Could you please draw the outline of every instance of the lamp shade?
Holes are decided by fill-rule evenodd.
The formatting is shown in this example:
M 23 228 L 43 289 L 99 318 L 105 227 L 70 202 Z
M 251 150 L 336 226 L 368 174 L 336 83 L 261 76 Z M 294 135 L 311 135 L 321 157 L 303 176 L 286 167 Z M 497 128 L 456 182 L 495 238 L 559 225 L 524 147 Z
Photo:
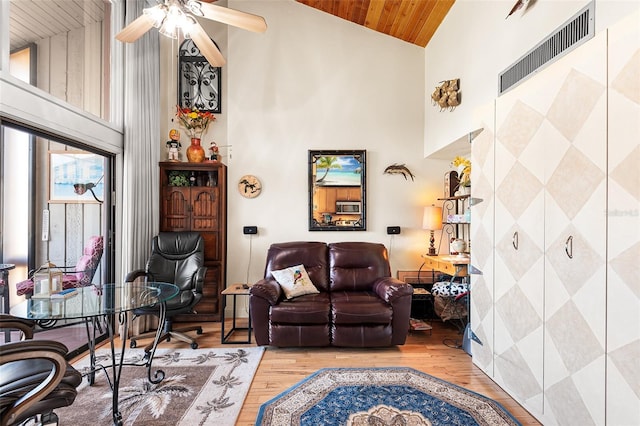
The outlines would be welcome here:
M 438 230 L 442 228 L 442 208 L 433 205 L 424 207 L 423 222 L 423 229 L 432 230 Z

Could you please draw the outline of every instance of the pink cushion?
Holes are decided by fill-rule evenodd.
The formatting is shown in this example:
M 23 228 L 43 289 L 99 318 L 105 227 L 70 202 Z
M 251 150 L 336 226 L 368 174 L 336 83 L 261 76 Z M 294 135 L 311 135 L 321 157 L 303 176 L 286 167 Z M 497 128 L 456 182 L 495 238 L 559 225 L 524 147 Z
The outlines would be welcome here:
M 92 236 L 87 242 L 83 250 L 83 256 L 81 256 L 75 266 L 74 271 L 70 271 L 63 276 L 63 289 L 90 285 L 103 253 L 103 236 Z M 16 284 L 17 291 L 17 295 L 33 294 L 33 281 L 29 279 Z

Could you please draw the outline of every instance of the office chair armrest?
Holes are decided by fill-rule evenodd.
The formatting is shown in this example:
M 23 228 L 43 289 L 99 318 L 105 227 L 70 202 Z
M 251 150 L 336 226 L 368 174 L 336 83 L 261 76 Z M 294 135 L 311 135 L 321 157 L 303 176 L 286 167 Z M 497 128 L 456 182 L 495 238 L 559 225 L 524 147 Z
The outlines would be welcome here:
M 30 320 L 16 317 L 6 314 L 0 314 L 0 329 L 5 330 L 18 330 L 22 332 L 25 339 L 32 339 L 34 331 L 35 325 L 35 321 Z
M 207 269 L 208 268 L 203 266 L 198 268 L 198 269 L 194 275 L 193 280 L 194 278 L 194 292 L 197 294 L 202 294 L 203 292 L 204 281 L 207 270 Z
M 150 279 L 152 281 L 154 281 L 153 276 L 152 274 L 142 269 L 138 269 L 130 272 L 125 276 L 125 282 L 132 282 L 136 280 L 137 278 L 142 277 L 146 277 Z
M 65 376 L 68 364 L 65 357 L 68 351 L 67 347 L 58 342 L 43 340 L 31 340 L 29 341 L 16 342 L 5 344 L 0 347 L 0 365 L 3 365 L 28 359 L 43 359 L 51 362 L 51 373 L 37 386 L 17 400 L 3 412 L 4 421 L 11 424 L 24 412 L 44 398 L 56 388 Z

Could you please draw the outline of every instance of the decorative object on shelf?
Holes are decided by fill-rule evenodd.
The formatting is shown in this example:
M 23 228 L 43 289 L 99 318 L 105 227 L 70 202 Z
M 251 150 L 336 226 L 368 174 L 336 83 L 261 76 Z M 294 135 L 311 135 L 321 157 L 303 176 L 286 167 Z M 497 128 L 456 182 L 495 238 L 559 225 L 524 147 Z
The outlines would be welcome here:
M 466 242 L 462 239 L 456 238 L 452 238 L 452 240 L 450 243 L 450 254 L 456 254 L 460 256 L 463 256 L 465 252 L 467 247 Z
M 179 171 L 171 171 L 168 175 L 168 186 L 184 187 L 189 186 L 189 180 L 185 172 Z
M 221 113 L 221 68 L 212 66 L 203 55 L 192 39 L 185 39 L 181 44 L 179 49 L 178 82 L 178 105 L 183 108 L 198 108 L 199 111 L 207 111 L 213 113 Z M 213 39 L 212 42 L 218 47 Z
M 411 177 L 412 181 L 414 181 L 414 176 L 412 172 L 407 168 L 405 164 L 393 164 L 387 167 L 386 167 L 383 173 L 386 174 L 397 174 L 401 175 L 407 180 L 407 176 Z
M 434 106 L 436 105 L 440 106 L 440 111 L 447 109 L 452 112 L 461 102 L 459 88 L 459 79 L 449 80 L 441 81 L 439 86 L 437 86 L 431 96 Z
M 454 196 L 459 184 L 458 174 L 457 171 L 449 171 L 445 173 L 444 182 L 444 197 L 446 198 Z
M 470 195 L 471 177 L 471 163 L 469 159 L 460 156 L 456 156 L 450 165 L 456 169 L 459 181 L 456 193 L 456 195 Z
M 183 108 L 177 106 L 176 116 L 182 126 L 186 129 L 187 133 L 190 138 L 196 138 L 200 139 L 207 129 L 210 123 L 216 120 L 215 115 L 207 111 L 201 111 L 197 109 Z
M 205 152 L 201 145 L 201 138 L 191 138 L 191 143 L 186 152 L 187 158 L 189 162 L 198 163 L 204 161 L 205 157 Z
M 169 133 L 169 141 L 166 142 L 166 146 L 168 155 L 168 161 L 180 161 L 180 148 L 182 147 L 180 141 L 180 132 L 176 129 L 171 129 Z
M 209 152 L 209 156 L 208 161 L 212 162 L 219 161 L 220 161 L 219 151 L 219 147 L 215 141 L 211 141 L 210 143 Z
M 181 124 L 186 130 L 191 140 L 191 144 L 187 149 L 186 154 L 189 162 L 203 162 L 205 158 L 205 152 L 201 145 L 201 138 L 203 133 L 205 133 L 210 123 L 216 120 L 216 118 L 212 113 L 205 111 L 200 111 L 196 109 L 182 108 L 178 106 L 177 109 L 176 116 Z
M 433 256 L 438 255 L 434 245 L 435 239 L 434 235 L 434 231 L 442 229 L 442 208 L 433 205 L 424 207 L 423 222 L 423 229 L 430 230 L 430 240 L 429 238 L 430 245 L 427 253 L 429 256 Z
M 245 175 L 240 178 L 238 185 L 238 190 L 241 195 L 246 198 L 255 198 L 261 193 L 262 187 L 261 183 L 258 178 L 252 175 Z

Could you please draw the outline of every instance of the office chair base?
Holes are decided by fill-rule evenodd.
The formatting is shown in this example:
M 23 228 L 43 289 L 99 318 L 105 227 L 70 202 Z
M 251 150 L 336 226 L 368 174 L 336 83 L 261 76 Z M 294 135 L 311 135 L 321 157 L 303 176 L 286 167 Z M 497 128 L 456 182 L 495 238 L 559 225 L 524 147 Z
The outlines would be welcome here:
M 198 349 L 198 344 L 195 339 L 183 333 L 190 331 L 196 331 L 196 335 L 201 335 L 203 331 L 201 326 L 188 326 L 165 332 L 159 337 L 158 343 L 165 341 L 169 342 L 172 338 L 189 344 L 192 349 Z M 135 349 L 138 340 L 150 337 L 155 337 L 156 333 L 155 331 L 145 333 L 132 337 L 130 341 L 130 347 Z M 145 352 L 150 352 L 153 346 L 153 341 L 144 348 Z

